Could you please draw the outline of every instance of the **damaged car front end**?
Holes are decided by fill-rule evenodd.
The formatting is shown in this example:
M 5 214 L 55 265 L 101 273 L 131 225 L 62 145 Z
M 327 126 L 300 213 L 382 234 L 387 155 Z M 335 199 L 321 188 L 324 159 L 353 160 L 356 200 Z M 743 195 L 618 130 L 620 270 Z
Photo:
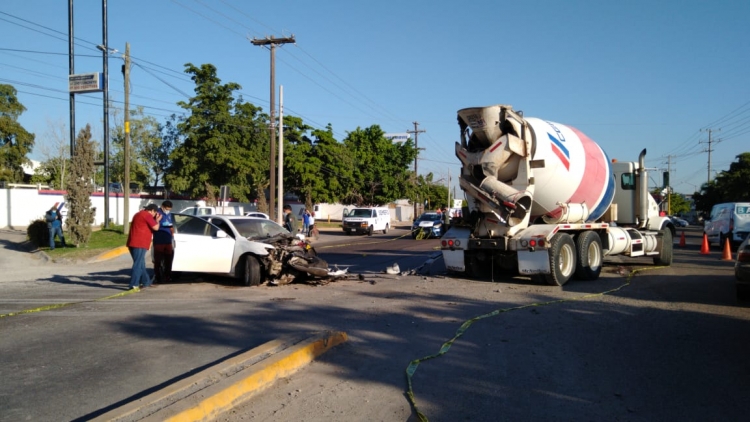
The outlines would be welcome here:
M 242 285 L 252 286 L 264 283 L 273 284 L 288 284 L 295 281 L 309 281 L 321 277 L 335 277 L 336 273 L 329 270 L 326 262 L 318 258 L 313 246 L 301 235 L 293 235 L 277 223 L 267 219 L 253 217 L 224 215 L 195 216 L 175 214 L 175 250 L 172 270 L 180 272 L 205 273 L 238 278 Z

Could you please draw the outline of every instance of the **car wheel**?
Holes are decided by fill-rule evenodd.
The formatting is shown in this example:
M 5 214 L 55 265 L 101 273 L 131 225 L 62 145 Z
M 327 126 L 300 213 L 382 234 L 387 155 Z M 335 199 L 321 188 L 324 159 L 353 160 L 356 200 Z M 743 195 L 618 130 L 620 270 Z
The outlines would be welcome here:
M 550 242 L 551 246 L 549 249 L 550 274 L 545 274 L 545 279 L 548 284 L 555 286 L 562 286 L 569 281 L 573 274 L 576 267 L 576 248 L 575 243 L 570 235 L 566 233 L 557 233 L 552 238 Z
M 602 269 L 603 256 L 601 240 L 598 234 L 593 231 L 585 231 L 578 236 L 576 244 L 577 246 L 577 261 L 575 274 L 578 279 L 590 281 L 598 279 Z
M 374 231 L 372 224 L 371 226 L 369 226 L 367 230 L 367 234 L 368 236 L 372 236 Z
M 240 261 L 240 271 L 238 272 L 241 281 L 244 286 L 256 286 L 261 284 L 261 276 L 260 265 L 257 259 L 251 255 L 244 255 Z
M 352 233 L 352 231 L 350 230 L 345 230 L 345 234 L 348 236 L 350 236 Z
M 387 224 L 386 224 L 382 232 L 384 233 L 382 234 L 387 234 L 387 233 L 389 229 L 389 225 Z

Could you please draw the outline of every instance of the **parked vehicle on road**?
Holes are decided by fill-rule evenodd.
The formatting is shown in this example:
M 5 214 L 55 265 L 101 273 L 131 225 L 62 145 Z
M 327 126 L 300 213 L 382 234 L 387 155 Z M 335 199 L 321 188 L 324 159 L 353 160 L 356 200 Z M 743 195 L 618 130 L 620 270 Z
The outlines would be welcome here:
M 413 221 L 411 234 L 414 239 L 418 238 L 422 239 L 423 238 L 435 237 L 437 238 L 441 237 L 444 232 L 443 229 L 443 222 L 442 215 L 435 212 L 427 212 L 420 215 L 421 216 Z
M 258 211 L 252 211 L 244 214 L 245 216 L 252 217 L 268 219 L 270 219 L 269 215 L 266 214 Z
M 462 109 L 457 112 L 461 141 L 455 143 L 455 153 L 462 166 L 459 183 L 466 196 L 467 208 L 459 221 L 452 221 L 451 227 L 442 237 L 441 246 L 446 269 L 452 273 L 476 275 L 487 269 L 500 268 L 520 273 L 556 286 L 564 285 L 573 277 L 583 280 L 594 280 L 599 277 L 605 256 L 651 257 L 656 265 L 672 265 L 674 223 L 665 216 L 661 216 L 656 202 L 649 192 L 644 148 L 635 162 L 611 160 L 600 146 L 576 128 L 542 119 L 527 117 L 506 104 Z
M 365 233 L 371 236 L 376 231 L 382 231 L 385 235 L 390 228 L 391 218 L 389 209 L 382 207 L 374 207 L 372 208 L 355 208 L 351 210 L 346 210 L 342 220 L 342 227 L 344 232 L 348 235 L 353 233 L 361 234 Z
M 206 273 L 234 277 L 240 280 L 241 284 L 248 286 L 258 285 L 264 282 L 271 284 L 287 284 L 301 277 L 328 275 L 327 263 L 318 258 L 314 248 L 300 235 L 294 235 L 278 224 L 268 219 L 240 216 L 214 215 L 194 216 L 182 214 L 174 214 L 175 247 L 172 271 L 180 272 Z
M 704 223 L 704 231 L 707 236 L 709 243 L 718 244 L 721 249 L 728 238 L 732 246 L 736 246 L 743 242 L 750 232 L 750 202 L 732 202 L 713 205 L 709 218 Z
M 689 225 L 688 221 L 676 216 L 669 216 L 669 217 L 672 221 L 676 227 L 686 227 Z

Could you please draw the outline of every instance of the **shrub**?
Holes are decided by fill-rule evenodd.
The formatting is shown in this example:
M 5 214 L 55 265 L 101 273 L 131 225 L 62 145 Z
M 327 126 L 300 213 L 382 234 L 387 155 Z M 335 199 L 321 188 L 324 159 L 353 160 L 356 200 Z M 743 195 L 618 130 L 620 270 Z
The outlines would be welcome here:
M 34 244 L 38 247 L 47 246 L 49 245 L 49 230 L 46 221 L 43 219 L 37 219 L 30 224 L 27 229 L 27 238 Z

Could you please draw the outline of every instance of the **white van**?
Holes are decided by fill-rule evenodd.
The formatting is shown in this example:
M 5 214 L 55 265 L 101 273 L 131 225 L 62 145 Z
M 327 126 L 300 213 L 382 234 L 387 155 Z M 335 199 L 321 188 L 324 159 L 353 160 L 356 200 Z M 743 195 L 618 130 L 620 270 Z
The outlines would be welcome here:
M 726 239 L 729 239 L 732 246 L 736 246 L 743 242 L 750 232 L 750 202 L 734 202 L 714 205 L 711 211 L 710 217 L 704 223 L 704 233 L 706 233 L 709 243 L 715 243 L 723 247 Z
M 342 227 L 344 232 L 350 236 L 352 232 L 361 233 L 366 233 L 371 236 L 375 231 L 382 231 L 385 235 L 390 227 L 391 218 L 389 209 L 382 207 L 376 207 L 374 208 L 356 208 L 349 210 L 345 209 L 342 221 Z

